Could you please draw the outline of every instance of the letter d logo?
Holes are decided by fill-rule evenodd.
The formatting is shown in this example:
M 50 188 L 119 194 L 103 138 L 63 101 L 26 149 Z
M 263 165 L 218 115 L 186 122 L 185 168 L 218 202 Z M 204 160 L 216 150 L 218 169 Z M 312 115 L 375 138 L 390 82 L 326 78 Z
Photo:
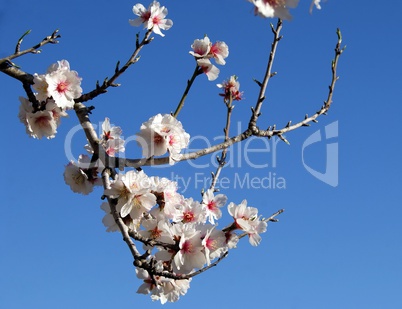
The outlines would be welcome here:
M 321 134 L 320 129 L 308 137 L 303 144 L 302 149 L 302 161 L 305 168 L 308 172 L 318 179 L 327 184 L 334 187 L 338 187 L 338 142 L 326 144 L 326 169 L 324 174 L 310 167 L 305 163 L 304 158 L 304 149 L 313 144 L 321 141 Z M 325 127 L 325 141 L 331 138 L 338 137 L 338 120 Z

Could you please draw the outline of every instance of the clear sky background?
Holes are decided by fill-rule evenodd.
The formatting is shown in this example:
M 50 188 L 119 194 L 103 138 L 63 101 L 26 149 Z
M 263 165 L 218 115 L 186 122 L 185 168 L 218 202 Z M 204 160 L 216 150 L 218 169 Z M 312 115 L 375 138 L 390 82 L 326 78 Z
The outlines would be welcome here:
M 238 308 L 246 306 L 257 308 L 337 309 L 342 308 L 402 308 L 401 139 L 400 115 L 401 111 L 402 29 L 400 14 L 402 3 L 395 1 L 380 5 L 369 5 L 362 1 L 328 0 L 321 11 L 308 12 L 310 1 L 302 1 L 297 9 L 292 10 L 293 21 L 285 22 L 274 68 L 278 73 L 270 82 L 259 125 L 264 128 L 275 123 L 281 128 L 290 120 L 294 123 L 315 112 L 326 98 L 331 75 L 330 66 L 336 41 L 336 27 L 340 28 L 347 48 L 340 60 L 333 106 L 327 116 L 320 117 L 318 124 L 286 134 L 291 144 L 268 142 L 253 140 L 248 148 L 264 148 L 262 153 L 249 153 L 249 162 L 269 166 L 255 169 L 250 167 L 242 152 L 232 148 L 230 154 L 236 163 L 224 169 L 223 175 L 231 181 L 228 189 L 222 191 L 236 204 L 245 199 L 266 217 L 284 207 L 279 223 L 270 223 L 260 246 L 252 247 L 245 238 L 219 266 L 195 278 L 187 294 L 173 307 L 180 308 Z M 118 233 L 106 233 L 102 223 L 101 188 L 88 196 L 74 194 L 64 183 L 63 174 L 66 158 L 64 144 L 68 132 L 78 123 L 74 113 L 64 120 L 54 140 L 35 140 L 28 137 L 17 117 L 19 105 L 18 97 L 25 95 L 20 83 L 0 74 L 1 105 L 4 110 L 1 190 L 3 198 L 0 220 L 0 309 L 42 308 L 156 308 L 161 304 L 135 292 L 141 283 L 136 277 L 131 256 Z M 225 119 L 225 108 L 215 84 L 236 73 L 246 100 L 235 104 L 232 133 L 245 128 L 258 94 L 258 87 L 251 79 L 262 79 L 272 37 L 268 21 L 254 16 L 251 4 L 244 0 L 166 1 L 160 2 L 167 7 L 174 25 L 163 38 L 155 35 L 155 40 L 143 50 L 141 60 L 118 80 L 122 85 L 91 102 L 96 108 L 91 119 L 96 124 L 108 116 L 114 124 L 121 126 L 126 139 L 132 138 L 143 121 L 158 113 L 168 113 L 174 110 L 194 69 L 194 60 L 188 53 L 193 42 L 207 34 L 212 41 L 221 40 L 228 44 L 230 53 L 218 79 L 211 83 L 202 75 L 196 81 L 179 118 L 191 136 L 221 137 Z M 11 54 L 19 37 L 28 29 L 33 30 L 23 43 L 23 49 L 32 46 L 58 28 L 62 36 L 58 45 L 44 47 L 41 55 L 27 55 L 14 62 L 30 73 L 44 73 L 49 65 L 66 58 L 82 78 L 84 93 L 93 90 L 96 81 L 112 75 L 116 62 L 127 60 L 135 45 L 135 35 L 140 29 L 128 25 L 134 1 L 44 1 L 0 0 L 0 58 Z M 328 140 L 313 144 L 304 150 L 304 163 L 318 172 L 325 173 L 328 144 L 337 145 L 340 151 L 335 158 L 339 165 L 337 186 L 331 186 L 313 176 L 305 167 L 302 160 L 303 143 L 318 130 L 324 136 L 325 126 L 338 123 L 337 135 Z M 211 156 L 199 161 L 210 166 L 201 169 L 184 162 L 169 168 L 144 169 L 148 175 L 178 176 L 192 181 L 184 195 L 199 198 L 202 184 L 195 182 L 195 177 L 208 177 L 213 169 Z M 271 178 L 271 188 L 235 187 L 234 178 L 245 173 L 258 179 Z M 85 138 L 79 132 L 73 139 L 72 151 L 76 156 L 84 152 Z M 140 149 L 132 142 L 127 146 L 126 157 L 140 157 Z M 286 182 L 286 189 L 273 185 L 274 179 Z M 221 227 L 230 220 L 225 207 Z M 193 148 L 204 145 L 194 143 Z

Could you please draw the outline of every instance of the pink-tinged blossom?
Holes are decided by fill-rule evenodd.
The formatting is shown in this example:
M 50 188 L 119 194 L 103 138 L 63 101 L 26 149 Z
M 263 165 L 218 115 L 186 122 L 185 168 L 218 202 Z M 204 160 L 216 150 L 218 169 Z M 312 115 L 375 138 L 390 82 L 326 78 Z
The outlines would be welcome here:
M 204 252 L 204 248 L 202 244 L 200 230 L 196 229 L 196 224 L 177 224 L 173 226 L 173 232 L 176 239 L 180 239 L 179 244 L 179 250 L 174 256 L 173 261 L 174 271 L 176 268 L 176 272 L 184 274 L 191 272 L 195 268 L 201 268 L 205 265 L 206 261 Z
M 121 137 L 122 131 L 120 127 L 110 125 L 110 119 L 106 117 L 104 121 L 101 126 L 101 129 L 99 145 L 102 146 L 105 151 L 109 156 L 114 157 L 116 153 L 125 151 L 125 145 L 124 147 L 125 141 Z M 92 147 L 88 144 L 84 147 L 89 153 L 93 153 Z
M 216 66 L 211 63 L 209 59 L 201 58 L 202 59 L 198 59 L 197 62 L 198 65 L 207 76 L 208 80 L 211 81 L 215 80 L 218 76 L 220 71 Z
M 177 183 L 166 178 L 154 176 L 150 177 L 151 185 L 151 190 L 157 195 L 161 196 L 164 202 L 163 204 L 158 207 L 152 209 L 151 214 L 156 218 L 165 218 L 173 221 L 174 222 L 178 222 L 182 220 L 183 207 L 182 202 L 183 204 L 184 197 L 177 192 Z
M 217 64 L 223 65 L 226 63 L 224 59 L 229 55 L 229 50 L 227 44 L 219 41 L 213 44 L 211 42 L 207 35 L 202 39 L 196 39 L 191 46 L 193 50 L 189 52 L 195 59 L 202 72 L 206 74 L 209 81 L 215 80 L 218 76 L 220 71 L 216 66 L 211 63 L 210 59 L 214 59 Z
M 206 229 L 205 235 L 202 235 L 202 244 L 204 247 L 207 265 L 210 265 L 212 260 L 219 257 L 227 250 L 225 233 L 220 230 L 216 229 L 215 226 L 209 225 L 203 227 Z
M 211 45 L 212 47 L 210 40 L 206 35 L 203 39 L 196 39 L 191 46 L 191 49 L 192 47 L 193 51 L 188 52 L 192 55 L 197 58 L 200 58 L 207 57 L 211 49 Z
M 219 95 L 224 97 L 224 102 L 228 104 L 231 100 L 234 101 L 239 101 L 243 99 L 243 92 L 240 92 L 239 87 L 240 89 L 240 84 L 237 77 L 238 76 L 232 75 L 229 80 L 222 82 L 222 84 L 217 84 L 217 87 L 223 89 L 223 93 L 219 94 Z
M 27 132 L 29 132 L 30 136 L 39 139 L 43 137 L 50 139 L 54 138 L 57 131 L 57 124 L 55 120 L 51 111 L 45 110 L 43 111 L 38 111 L 34 113 L 27 113 L 27 120 L 28 128 Z
M 152 117 L 146 122 L 141 125 L 139 134 L 137 132 L 137 142 L 142 148 L 143 157 L 148 158 L 152 156 L 159 156 L 164 154 L 169 151 L 170 164 L 174 164 L 175 160 L 179 160 L 181 150 L 188 146 L 190 136 L 184 130 L 180 121 L 168 114 L 163 115 L 159 114 Z
M 216 64 L 225 65 L 227 61 L 223 60 L 228 57 L 229 53 L 229 50 L 227 44 L 224 42 L 222 42 L 218 41 L 212 45 L 209 52 L 209 56 L 215 59 Z
M 69 116 L 57 106 L 52 99 L 47 99 L 47 101 L 42 103 L 41 110 L 35 111 L 27 98 L 19 97 L 21 103 L 18 116 L 21 122 L 25 125 L 27 134 L 34 138 L 41 139 L 43 136 L 49 139 L 54 138 L 57 132 L 57 128 L 60 124 L 60 118 Z
M 202 204 L 201 204 L 197 201 L 195 201 L 191 198 L 187 198 L 189 199 L 184 199 L 182 203 L 182 212 L 181 216 L 182 220 L 180 220 L 184 223 L 205 223 L 206 221 L 206 206 Z
M 146 10 L 142 4 L 136 4 L 133 8 L 133 13 L 138 16 L 136 19 L 130 19 L 129 22 L 132 26 L 139 26 L 144 23 L 144 28 L 147 28 L 148 30 L 152 29 L 153 32 L 163 37 L 164 35 L 160 30 L 167 30 L 171 28 L 173 24 L 172 20 L 164 18 L 167 16 L 168 12 L 167 8 L 163 6 L 161 7 L 159 2 L 153 1 Z
M 260 234 L 266 231 L 267 225 L 266 221 L 261 221 L 258 215 L 258 209 L 256 208 L 247 206 L 247 201 L 243 200 L 238 206 L 232 202 L 228 206 L 228 210 L 230 215 L 235 219 L 235 223 L 237 227 L 247 233 L 249 237 L 249 241 L 251 245 L 256 246 L 260 243 L 261 239 Z
M 138 17 L 134 19 L 130 19 L 129 22 L 131 25 L 137 27 L 144 23 L 145 25 L 144 27 L 146 28 L 147 27 L 147 23 L 151 15 L 151 14 L 150 10 L 147 10 L 142 4 L 138 3 L 139 4 L 134 5 L 132 10 L 134 14 L 138 16 Z
M 97 167 L 90 167 L 90 158 L 85 155 L 80 155 L 78 161 L 78 162 L 71 161 L 65 168 L 64 175 L 64 179 L 67 185 L 69 185 L 72 191 L 76 193 L 80 193 L 86 195 L 93 191 L 94 186 L 100 186 L 102 183 L 101 179 L 98 178 Z
M 141 223 L 144 229 L 139 231 L 138 233 L 142 236 L 148 239 L 156 240 L 161 242 L 166 243 L 174 244 L 174 242 L 172 238 L 171 239 L 170 228 L 169 223 L 165 220 L 161 219 L 161 220 L 150 218 L 152 219 L 146 219 L 144 218 Z
M 68 61 L 64 60 L 52 65 L 48 70 L 48 73 L 44 75 L 44 81 L 42 76 L 36 76 L 36 80 L 34 77 L 34 90 L 35 88 L 35 83 L 37 83 L 36 89 L 41 90 L 47 89 L 47 94 L 42 93 L 41 97 L 47 96 L 48 98 L 52 97 L 58 106 L 63 109 L 72 109 L 74 105 L 74 99 L 80 97 L 82 93 L 81 83 L 81 79 L 76 71 L 71 71 Z M 47 83 L 47 88 L 45 87 L 44 82 Z
M 255 14 L 262 17 L 271 18 L 275 17 L 287 20 L 291 20 L 291 16 L 287 8 L 295 8 L 298 4 L 299 0 L 249 0 L 249 2 L 253 3 L 255 7 Z
M 214 224 L 217 219 L 221 218 L 222 214 L 220 208 L 225 205 L 227 201 L 227 197 L 223 194 L 219 194 L 215 196 L 212 189 L 210 189 L 205 192 L 204 191 L 203 197 L 202 204 L 206 206 L 206 214 L 207 218 L 211 224 Z
M 121 174 L 117 175 L 116 180 L 111 183 L 110 188 L 106 189 L 105 190 L 104 194 L 112 198 L 118 198 L 117 209 L 123 218 L 129 215 L 134 220 L 138 220 L 142 217 L 143 213 L 148 212 L 156 203 L 156 196 L 150 192 L 150 185 L 148 175 L 147 177 L 143 171 L 129 171 L 125 174 Z

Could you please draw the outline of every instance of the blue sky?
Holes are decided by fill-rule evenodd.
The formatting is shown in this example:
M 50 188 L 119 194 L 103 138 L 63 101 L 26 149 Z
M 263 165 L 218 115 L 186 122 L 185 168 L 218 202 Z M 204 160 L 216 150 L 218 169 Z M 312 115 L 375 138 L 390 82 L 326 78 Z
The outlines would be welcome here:
M 400 111 L 402 55 L 400 11 L 402 4 L 396 1 L 386 11 L 357 1 L 327 0 L 321 10 L 308 14 L 309 1 L 304 1 L 292 12 L 293 21 L 285 22 L 274 68 L 278 73 L 270 82 L 260 121 L 261 127 L 275 124 L 283 127 L 290 119 L 294 123 L 319 109 L 327 94 L 337 26 L 341 29 L 346 50 L 340 60 L 333 105 L 327 116 L 322 116 L 317 124 L 286 134 L 290 144 L 252 140 L 246 149 L 266 147 L 259 153 L 249 153 L 248 162 L 244 155 L 244 148 L 230 150 L 235 164 L 224 169 L 223 176 L 230 180 L 229 188 L 221 191 L 237 204 L 246 199 L 266 217 L 284 207 L 279 223 L 270 223 L 260 246 L 252 248 L 245 238 L 219 266 L 195 278 L 186 296 L 172 306 L 179 308 L 212 308 L 253 306 L 259 308 L 401 308 L 402 264 L 401 187 L 402 183 Z M 19 82 L 1 75 L 4 145 L 12 151 L 2 153 L 2 214 L 0 218 L 0 308 L 98 308 L 146 306 L 159 307 L 159 303 L 135 293 L 140 283 L 135 274 L 130 254 L 118 234 L 106 233 L 102 221 L 100 189 L 89 196 L 75 195 L 64 183 L 62 174 L 67 161 L 64 145 L 67 134 L 78 122 L 73 113 L 63 121 L 54 140 L 35 140 L 28 137 L 18 120 L 19 96 L 25 95 Z M 125 138 L 132 138 L 143 121 L 158 113 L 168 113 L 174 110 L 194 69 L 194 61 L 188 52 L 193 41 L 207 35 L 214 41 L 226 41 L 231 52 L 217 80 L 211 83 L 202 75 L 196 81 L 179 118 L 191 136 L 206 136 L 209 140 L 222 135 L 226 112 L 215 84 L 234 74 L 238 76 L 245 99 L 235 104 L 232 133 L 245 126 L 258 94 L 253 78 L 262 79 L 272 38 L 268 20 L 255 17 L 250 3 L 244 0 L 194 1 L 164 1 L 174 25 L 163 38 L 158 36 L 141 54 L 141 60 L 118 80 L 123 85 L 90 102 L 96 107 L 90 120 L 97 124 L 108 116 L 113 123 L 122 127 Z M 128 24 L 134 3 L 127 0 L 112 2 L 102 0 L 94 2 L 11 1 L 0 0 L 0 58 L 12 53 L 17 40 L 27 29 L 33 29 L 22 47 L 30 47 L 57 28 L 62 36 L 58 45 L 45 46 L 40 55 L 27 55 L 15 61 L 22 69 L 32 73 L 44 73 L 48 65 L 66 58 L 82 78 L 84 93 L 93 90 L 96 81 L 112 75 L 116 62 L 126 60 L 134 47 L 137 30 Z M 207 168 L 195 168 L 185 162 L 169 168 L 146 168 L 148 175 L 178 176 L 191 182 L 184 195 L 198 198 L 202 185 L 194 180 L 210 176 L 213 160 L 208 157 L 200 160 Z M 330 164 L 338 163 L 336 188 L 318 179 L 304 167 L 325 173 L 329 144 L 338 146 L 339 151 Z M 236 175 L 249 175 L 250 179 L 271 179 L 271 188 L 235 186 Z M 78 156 L 86 143 L 83 134 L 76 134 L 71 150 Z M 323 140 L 304 148 L 304 165 L 302 159 L 303 147 L 310 136 L 321 133 Z M 139 157 L 140 149 L 133 143 L 127 147 L 126 157 Z M 325 128 L 334 124 L 338 126 L 334 137 L 324 140 Z M 273 181 L 285 181 L 285 189 L 274 186 Z M 251 168 L 249 162 L 261 165 L 268 163 L 267 167 Z M 223 227 L 229 215 L 224 211 Z

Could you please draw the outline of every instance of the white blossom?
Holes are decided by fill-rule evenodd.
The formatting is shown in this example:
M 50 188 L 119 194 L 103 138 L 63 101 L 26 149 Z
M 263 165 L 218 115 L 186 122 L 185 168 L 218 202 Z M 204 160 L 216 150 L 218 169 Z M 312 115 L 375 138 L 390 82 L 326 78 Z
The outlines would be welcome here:
M 90 158 L 85 155 L 80 155 L 78 161 L 78 162 L 71 161 L 66 165 L 64 173 L 64 179 L 67 185 L 69 185 L 72 191 L 76 193 L 80 193 L 86 195 L 93 191 L 94 186 L 101 186 L 101 180 L 97 176 L 97 167 L 89 167 L 90 163 Z
M 216 219 L 217 219 L 221 218 L 222 214 L 220 207 L 225 206 L 223 205 L 227 202 L 227 198 L 224 194 L 219 194 L 215 196 L 212 189 L 208 189 L 208 190 L 204 192 L 203 196 L 202 205 L 203 203 L 206 207 L 206 214 L 208 219 L 211 224 L 214 224 Z
M 162 115 L 158 114 L 152 117 L 146 122 L 141 125 L 139 134 L 137 132 L 137 142 L 142 148 L 143 157 L 148 158 L 152 156 L 159 156 L 164 154 L 169 151 L 170 164 L 174 164 L 175 160 L 178 160 L 181 150 L 188 146 L 190 135 L 184 131 L 182 123 L 169 114 Z
M 133 13 L 138 16 L 136 19 L 130 19 L 129 22 L 132 26 L 139 26 L 144 23 L 144 28 L 148 29 L 148 30 L 152 29 L 153 32 L 163 37 L 164 35 L 160 30 L 166 30 L 170 29 L 173 25 L 172 20 L 164 18 L 167 16 L 168 12 L 167 8 L 163 6 L 161 7 L 159 2 L 153 1 L 146 10 L 142 4 L 137 4 L 133 6 Z
M 235 220 L 237 227 L 247 233 L 249 237 L 249 241 L 251 245 L 256 246 L 261 242 L 261 238 L 260 234 L 266 231 L 267 226 L 266 222 L 261 220 L 258 216 L 258 209 L 253 207 L 247 206 L 247 201 L 243 200 L 238 206 L 232 202 L 228 205 L 228 209 L 229 213 Z
M 277 17 L 282 19 L 289 20 L 292 18 L 287 8 L 295 8 L 298 4 L 299 0 L 249 0 L 249 2 L 253 3 L 255 7 L 255 14 L 262 17 L 271 18 Z

